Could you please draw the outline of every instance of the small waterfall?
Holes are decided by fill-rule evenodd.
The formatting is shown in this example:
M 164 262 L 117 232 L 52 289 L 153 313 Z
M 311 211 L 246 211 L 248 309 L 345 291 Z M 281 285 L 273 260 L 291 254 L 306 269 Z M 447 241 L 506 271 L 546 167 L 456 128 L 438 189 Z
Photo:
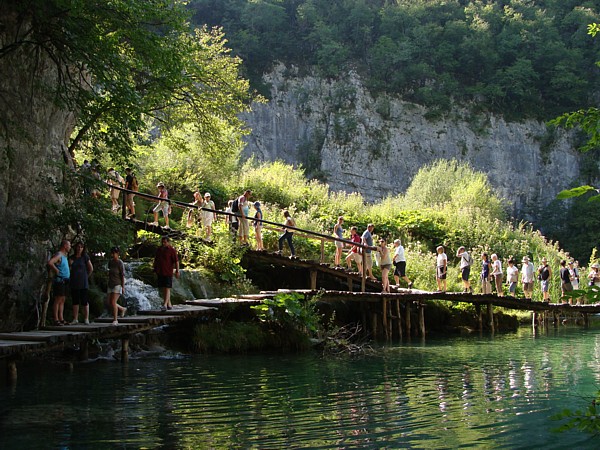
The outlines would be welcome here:
M 163 303 L 159 293 L 158 289 L 138 279 L 134 278 L 134 273 L 137 268 L 145 262 L 138 261 L 129 261 L 124 263 L 125 269 L 125 298 L 129 307 L 133 310 L 137 311 L 141 310 L 158 309 Z M 180 279 L 173 277 L 173 286 L 171 294 L 173 300 L 179 299 L 184 300 L 192 300 L 200 298 L 209 298 L 214 295 L 211 286 L 207 284 L 199 271 L 180 270 Z
M 157 309 L 163 304 L 159 294 L 158 289 L 145 283 L 142 281 L 133 277 L 133 271 L 143 263 L 138 261 L 124 262 L 125 270 L 125 298 L 129 307 L 136 311 L 142 310 Z

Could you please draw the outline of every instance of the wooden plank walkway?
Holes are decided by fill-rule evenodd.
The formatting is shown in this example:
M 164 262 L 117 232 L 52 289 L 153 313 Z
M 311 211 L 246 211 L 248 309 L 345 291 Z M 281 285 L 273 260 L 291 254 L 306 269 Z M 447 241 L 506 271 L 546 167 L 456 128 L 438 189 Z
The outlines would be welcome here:
M 155 310 L 141 311 L 135 316 L 130 316 L 119 318 L 119 325 L 112 325 L 113 319 L 109 317 L 97 319 L 88 325 L 83 324 L 59 326 L 49 326 L 39 330 L 5 333 L 0 333 L 0 358 L 14 355 L 18 355 L 32 352 L 49 351 L 63 346 L 67 344 L 76 344 L 96 339 L 125 338 L 134 333 L 143 332 L 156 327 L 196 317 L 211 315 L 217 310 L 214 306 L 192 305 L 177 305 L 172 310 L 166 311 Z

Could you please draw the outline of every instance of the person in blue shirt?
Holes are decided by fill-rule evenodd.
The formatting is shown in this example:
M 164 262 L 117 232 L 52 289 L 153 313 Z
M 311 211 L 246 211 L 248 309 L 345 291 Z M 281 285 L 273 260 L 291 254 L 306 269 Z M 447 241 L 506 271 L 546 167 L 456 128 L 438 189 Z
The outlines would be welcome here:
M 67 290 L 69 286 L 70 276 L 70 271 L 68 259 L 68 255 L 71 248 L 71 244 L 69 240 L 63 238 L 59 251 L 48 261 L 47 265 L 50 270 L 50 274 L 54 276 L 53 283 L 53 292 L 54 296 L 53 313 L 54 324 L 61 326 L 66 324 L 64 317 L 64 306 Z

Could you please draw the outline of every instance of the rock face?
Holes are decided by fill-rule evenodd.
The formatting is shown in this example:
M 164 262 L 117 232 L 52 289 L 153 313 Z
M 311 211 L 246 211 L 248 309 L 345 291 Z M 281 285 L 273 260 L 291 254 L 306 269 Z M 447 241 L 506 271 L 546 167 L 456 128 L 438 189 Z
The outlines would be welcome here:
M 0 33 L 0 49 L 5 50 L 0 57 L 0 199 L 0 215 L 2 222 L 0 229 L 0 246 L 2 256 L 0 263 L 0 330 L 14 330 L 21 326 L 23 317 L 31 316 L 33 305 L 43 289 L 46 272 L 45 267 L 49 250 L 61 240 L 48 228 L 48 241 L 41 242 L 19 237 L 17 231 L 21 220 L 42 215 L 49 202 L 58 200 L 51 186 L 51 181 L 60 183 L 62 179 L 61 162 L 70 160 L 65 145 L 74 125 L 74 117 L 57 106 L 48 87 L 56 84 L 57 68 L 43 49 L 20 42 L 29 27 L 19 18 L 0 7 L 3 23 Z
M 374 99 L 356 74 L 350 73 L 341 80 L 332 81 L 310 76 L 299 76 L 292 70 L 279 65 L 273 72 L 263 78 L 271 87 L 271 101 L 266 104 L 256 104 L 246 118 L 253 131 L 247 139 L 246 156 L 254 155 L 259 160 L 280 160 L 304 166 L 308 172 L 324 178 L 333 190 L 357 191 L 370 201 L 404 192 L 410 184 L 415 173 L 423 166 L 439 159 L 455 159 L 469 162 L 474 168 L 487 174 L 492 185 L 507 202 L 508 211 L 531 220 L 535 219 L 536 213 L 579 176 L 581 157 L 574 148 L 568 134 L 562 131 L 549 131 L 544 123 L 529 121 L 518 123 L 507 122 L 501 117 L 454 110 L 433 118 L 427 108 L 382 95 Z

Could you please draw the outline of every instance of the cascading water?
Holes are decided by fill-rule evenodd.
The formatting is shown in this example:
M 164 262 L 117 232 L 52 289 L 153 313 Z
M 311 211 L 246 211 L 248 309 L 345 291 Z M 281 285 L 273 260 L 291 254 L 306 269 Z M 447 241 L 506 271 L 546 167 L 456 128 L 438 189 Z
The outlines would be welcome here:
M 125 269 L 125 297 L 128 307 L 136 311 L 143 310 L 158 309 L 163 303 L 159 295 L 158 289 L 145 283 L 138 279 L 134 278 L 133 274 L 136 268 L 143 264 L 142 262 L 136 261 L 124 263 Z
M 158 291 L 158 289 L 134 277 L 135 270 L 144 263 L 140 261 L 130 261 L 124 263 L 125 267 L 125 298 L 130 311 L 138 311 L 143 310 L 158 309 L 163 303 Z M 208 298 L 214 295 L 211 286 L 207 285 L 206 281 L 198 271 L 181 270 L 179 279 L 173 277 L 172 299 L 191 300 L 199 298 Z

